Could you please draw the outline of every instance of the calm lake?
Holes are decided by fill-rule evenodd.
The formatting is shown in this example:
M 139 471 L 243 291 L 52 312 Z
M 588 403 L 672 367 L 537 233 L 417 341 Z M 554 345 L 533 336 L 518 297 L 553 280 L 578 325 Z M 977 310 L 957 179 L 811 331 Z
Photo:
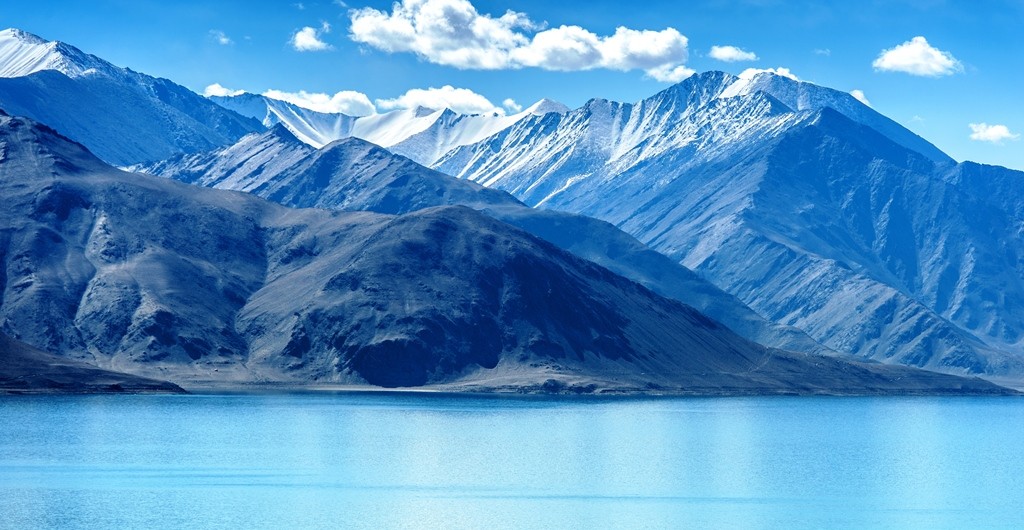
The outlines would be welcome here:
M 596 399 L 491 398 L 406 394 L 286 394 L 280 395 L 0 397 L 0 527 L 5 528 L 456 528 L 912 528 L 1024 528 L 1024 400 L 1017 398 L 826 398 Z

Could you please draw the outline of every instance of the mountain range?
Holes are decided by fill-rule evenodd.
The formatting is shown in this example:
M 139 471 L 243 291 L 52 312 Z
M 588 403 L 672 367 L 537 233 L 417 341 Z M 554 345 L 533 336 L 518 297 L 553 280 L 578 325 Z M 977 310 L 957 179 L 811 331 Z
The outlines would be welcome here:
M 409 109 L 363 117 L 319 113 L 260 95 L 205 99 L 176 84 L 117 67 L 77 49 L 16 30 L 0 31 L 0 108 L 27 118 L 2 116 L 0 178 L 5 204 L 0 231 L 0 331 L 43 350 L 109 370 L 197 385 L 263 383 L 554 389 L 563 391 L 802 392 L 992 390 L 977 381 L 851 360 L 846 355 L 961 374 L 1019 378 L 1024 372 L 1019 305 L 1023 294 L 1019 171 L 954 161 L 929 143 L 847 94 L 771 73 L 701 73 L 633 105 L 596 99 L 575 110 L 545 99 L 517 115 L 462 115 L 447 109 Z M 180 181 L 117 171 L 111 163 Z
M 1020 172 L 969 163 L 959 164 L 924 140 L 847 94 L 768 72 L 740 76 L 712 72 L 700 74 L 634 105 L 595 99 L 580 108 L 508 117 L 472 116 L 476 121 L 491 120 L 495 133 L 474 143 L 427 142 L 423 139 L 461 137 L 450 111 L 403 111 L 405 117 L 421 114 L 411 139 L 390 140 L 390 150 L 451 175 L 510 192 L 529 206 L 582 214 L 610 222 L 719 287 L 773 323 L 803 331 L 826 348 L 873 359 L 948 371 L 1016 377 L 1024 374 L 1021 312 L 1014 310 L 1024 299 L 1018 228 L 1021 222 Z M 276 105 L 261 95 L 217 99 L 232 109 L 234 100 L 247 100 L 271 121 L 292 131 L 302 128 L 285 114 L 265 110 Z M 368 132 L 342 128 L 333 136 L 370 137 Z M 181 174 L 189 164 L 180 164 L 165 174 Z M 201 156 L 226 157 L 227 153 L 213 151 Z M 245 190 L 226 181 L 214 185 Z M 328 200 L 321 206 L 346 207 Z
M 827 349 L 798 330 L 771 323 L 737 300 L 679 264 L 650 249 L 608 223 L 580 215 L 527 207 L 509 194 L 436 172 L 364 140 L 351 137 L 315 149 L 299 140 L 280 122 L 265 133 L 245 136 L 238 143 L 208 152 L 182 155 L 154 164 L 133 166 L 134 170 L 203 186 L 248 192 L 287 206 L 369 211 L 399 215 L 428 207 L 457 204 L 479 210 L 648 287 L 659 294 L 693 306 L 747 338 L 758 343 L 798 352 L 827 353 Z
M 997 386 L 980 380 L 765 348 L 740 337 L 687 305 L 671 300 L 511 226 L 463 206 L 433 207 L 402 215 L 285 208 L 250 194 L 192 186 L 167 179 L 118 171 L 48 127 L 23 118 L 0 116 L 0 197 L 7 206 L 0 215 L 0 261 L 4 269 L 0 325 L 21 340 L 69 358 L 112 370 L 196 386 L 252 383 L 372 385 L 386 387 L 432 386 L 448 389 L 716 393 L 841 392 L 1002 392 Z

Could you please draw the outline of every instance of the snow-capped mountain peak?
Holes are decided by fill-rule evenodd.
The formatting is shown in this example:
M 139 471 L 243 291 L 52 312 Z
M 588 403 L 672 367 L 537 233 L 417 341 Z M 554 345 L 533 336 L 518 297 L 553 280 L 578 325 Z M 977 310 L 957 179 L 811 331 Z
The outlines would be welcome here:
M 564 114 L 569 112 L 571 109 L 567 106 L 559 102 L 551 100 L 547 98 L 543 98 L 523 111 L 521 114 L 541 116 L 550 113 Z
M 114 66 L 109 63 L 67 44 L 57 41 L 48 41 L 36 35 L 18 29 L 10 28 L 0 32 L 0 78 L 22 77 L 44 70 L 53 70 L 58 71 L 70 77 L 79 77 L 100 72 L 108 73 Z
M 437 113 L 439 109 L 435 109 L 423 106 L 417 106 L 412 109 L 412 113 L 417 117 L 425 117 Z M 448 110 L 447 108 L 442 108 L 441 111 Z

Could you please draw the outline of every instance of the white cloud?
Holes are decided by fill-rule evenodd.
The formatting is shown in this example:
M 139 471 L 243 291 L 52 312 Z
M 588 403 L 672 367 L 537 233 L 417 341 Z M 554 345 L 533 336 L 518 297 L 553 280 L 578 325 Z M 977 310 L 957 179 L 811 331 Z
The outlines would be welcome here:
M 791 79 L 798 82 L 800 79 L 787 68 L 783 67 L 776 68 L 769 68 L 765 69 L 749 68 L 740 73 L 738 78 L 748 80 L 753 78 L 757 75 L 763 73 L 769 73 Z
M 327 22 L 323 22 L 320 29 L 308 26 L 304 27 L 296 32 L 290 39 L 290 43 L 296 51 L 323 51 L 332 49 L 333 48 L 322 39 L 322 35 L 330 32 L 331 26 Z
M 986 123 L 972 123 L 968 125 L 972 131 L 970 138 L 971 140 L 988 142 L 1000 145 L 1006 140 L 1016 140 L 1020 138 L 1019 134 L 1012 133 L 1006 125 L 990 125 Z
M 233 44 L 233 40 L 228 37 L 223 31 L 219 30 L 210 30 L 209 33 L 210 37 L 216 42 L 221 45 L 225 45 L 225 46 Z
M 866 97 L 863 91 L 858 89 L 850 90 L 850 94 L 856 99 L 865 105 L 870 107 L 871 105 L 870 101 Z
M 710 57 L 717 60 L 726 62 L 749 61 L 754 61 L 758 60 L 758 56 L 752 52 L 746 51 L 734 46 L 716 46 L 711 47 L 709 54 Z
M 478 12 L 468 0 L 403 0 L 394 4 L 391 13 L 370 8 L 354 9 L 349 14 L 351 20 L 350 39 L 387 52 L 412 52 L 433 63 L 471 69 L 501 69 L 509 66 L 509 50 L 525 45 L 529 40 L 521 31 L 538 27 L 523 14 L 510 11 L 496 18 Z
M 639 69 L 656 78 L 680 77 L 688 56 L 688 39 L 673 28 L 656 31 L 619 27 L 611 36 L 600 36 L 580 26 L 568 25 L 547 29 L 529 19 L 526 14 L 509 10 L 499 17 L 480 13 L 469 0 L 402 0 L 393 4 L 391 12 L 368 8 L 350 10 L 351 27 L 349 36 L 352 40 L 389 53 L 411 52 L 429 62 L 464 69 L 511 69 L 529 67 L 560 71 L 571 71 L 604 68 L 623 71 Z M 662 74 L 672 71 L 672 76 Z
M 246 93 L 242 90 L 234 90 L 226 88 L 218 83 L 208 85 L 204 90 L 203 95 L 207 97 L 216 96 L 236 96 Z
M 353 116 L 363 116 L 373 114 L 377 111 L 374 106 L 366 95 L 360 92 L 352 91 L 341 91 L 331 95 L 323 93 L 312 93 L 300 90 L 299 92 L 291 93 L 278 90 L 269 90 L 261 94 L 267 97 L 288 102 L 298 106 L 319 112 L 328 113 L 341 113 Z
M 579 26 L 562 26 L 537 33 L 528 44 L 509 50 L 506 54 L 506 67 L 527 66 L 538 67 L 549 70 L 564 71 L 584 70 L 593 68 L 601 62 L 600 39 L 597 35 Z
M 679 66 L 669 66 L 650 69 L 646 71 L 647 76 L 661 82 L 677 83 L 691 76 L 697 72 L 682 65 Z
M 917 36 L 911 40 L 890 49 L 883 50 L 872 64 L 877 71 L 901 72 L 919 76 L 937 77 L 962 72 L 964 67 L 951 53 L 932 47 L 923 36 Z
M 485 97 L 469 89 L 461 88 L 455 88 L 450 85 L 446 85 L 440 88 L 411 89 L 401 96 L 393 99 L 376 99 L 377 106 L 382 109 L 410 108 L 423 107 L 434 109 L 448 108 L 460 114 L 479 114 L 492 113 L 505 114 L 504 109 L 497 107 Z
M 817 48 L 819 49 L 814 49 L 813 52 L 816 55 L 825 56 L 827 57 L 831 55 L 831 50 L 827 48 Z
M 685 63 L 688 57 L 688 39 L 672 27 L 660 31 L 646 30 L 635 30 L 619 26 L 613 35 L 603 39 L 599 48 L 602 53 L 602 67 L 625 71 L 635 69 L 649 71 L 653 69 L 676 67 Z
M 506 98 L 502 103 L 503 108 L 510 113 L 518 113 L 522 111 L 523 107 L 514 100 L 510 98 Z

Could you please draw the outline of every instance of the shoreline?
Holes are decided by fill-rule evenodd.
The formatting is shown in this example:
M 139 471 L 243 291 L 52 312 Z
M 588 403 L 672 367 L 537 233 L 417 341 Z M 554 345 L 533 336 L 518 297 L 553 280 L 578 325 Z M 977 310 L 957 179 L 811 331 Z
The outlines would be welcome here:
M 806 391 L 791 390 L 723 389 L 670 389 L 648 390 L 632 388 L 604 388 L 586 392 L 573 391 L 567 388 L 556 391 L 546 391 L 538 386 L 487 388 L 473 387 L 461 389 L 444 386 L 390 388 L 356 385 L 305 385 L 260 383 L 249 385 L 180 385 L 181 392 L 174 391 L 141 389 L 119 390 L 85 389 L 81 390 L 0 388 L 0 396 L 72 396 L 117 395 L 214 396 L 273 395 L 355 395 L 412 396 L 428 399 L 442 397 L 493 398 L 498 399 L 575 398 L 581 401 L 613 399 L 731 398 L 746 397 L 786 397 L 791 398 L 820 397 L 1022 397 L 1024 392 L 1010 387 L 998 387 L 990 389 L 921 389 L 845 391 L 812 390 Z

